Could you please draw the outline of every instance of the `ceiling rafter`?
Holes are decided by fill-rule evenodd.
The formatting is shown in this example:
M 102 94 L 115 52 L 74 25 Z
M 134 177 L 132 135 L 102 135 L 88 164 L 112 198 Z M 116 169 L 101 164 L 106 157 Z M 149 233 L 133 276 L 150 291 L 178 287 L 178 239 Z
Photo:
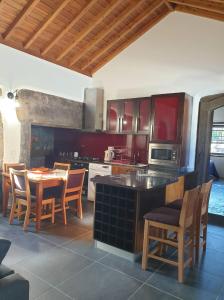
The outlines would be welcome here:
M 198 16 L 204 17 L 220 21 L 224 21 L 224 15 L 222 14 L 212 12 L 206 11 L 208 10 L 197 9 L 190 7 L 181 5 L 177 5 L 175 8 L 176 11 L 182 12 L 195 15 Z
M 223 5 L 222 7 L 214 5 L 212 7 L 210 2 L 210 6 L 208 1 L 208 3 L 203 3 L 200 1 L 190 0 L 192 1 L 180 0 L 171 0 L 170 2 L 174 3 L 175 4 L 187 6 L 194 8 L 196 8 L 206 10 L 212 12 L 223 14 L 224 14 L 224 2 L 223 0 Z
M 170 13 L 170 10 L 166 10 L 168 11 L 165 11 L 161 14 L 157 16 L 147 24 L 143 27 L 130 39 L 126 41 L 114 51 L 109 55 L 101 62 L 94 67 L 92 71 L 91 69 L 91 74 L 95 73 L 98 70 L 122 51 L 146 32 L 160 21 Z
M 63 2 L 59 4 L 55 10 L 49 15 L 35 32 L 29 40 L 25 43 L 24 48 L 26 49 L 30 47 L 31 45 L 40 35 L 48 26 L 53 20 L 53 19 L 57 17 L 62 10 L 66 7 L 71 0 L 63 0 Z
M 112 25 L 106 27 L 106 30 L 99 32 L 99 34 L 91 41 L 93 42 L 88 43 L 87 47 L 79 52 L 79 54 L 75 54 L 71 60 L 70 59 L 69 66 L 71 67 L 73 65 L 82 57 L 96 45 L 99 41 L 103 39 L 119 24 L 124 21 L 126 17 L 130 14 L 140 5 L 141 5 L 144 0 L 142 0 L 137 3 L 135 2 L 137 1 L 133 0 L 131 6 L 127 7 L 126 8 L 117 18 L 113 23 Z
M 164 3 L 170 11 L 173 11 L 174 9 L 173 5 L 167 0 L 164 0 Z
M 98 16 L 82 31 L 78 34 L 76 36 L 73 42 L 66 47 L 56 59 L 58 61 L 60 60 L 70 51 L 86 36 L 92 31 L 94 27 L 101 23 L 102 20 L 107 17 L 122 0 L 113 0 L 110 5 L 110 6 L 104 9 L 103 12 L 101 12 L 99 16 Z
M 83 16 L 97 1 L 98 0 L 91 0 L 85 5 L 79 14 L 75 16 L 73 20 L 55 37 L 49 43 L 42 51 L 41 54 L 44 55 L 62 38 L 76 23 L 80 20 Z
M 8 29 L 2 34 L 2 37 L 5 39 L 9 39 L 13 33 L 14 29 L 23 21 L 26 16 L 30 14 L 30 13 L 33 9 L 40 1 L 41 0 L 31 0 L 27 2 L 27 3 L 22 10 L 16 17 L 13 22 L 9 25 Z
M 142 12 L 144 13 L 139 14 L 135 19 L 130 22 L 127 27 L 126 27 L 115 37 L 111 43 L 107 44 L 107 46 L 102 48 L 101 50 L 97 51 L 96 55 L 92 55 L 94 56 L 92 58 L 88 60 L 87 64 L 82 66 L 81 69 L 84 70 L 91 64 L 101 56 L 105 53 L 111 48 L 112 48 L 114 44 L 115 44 L 124 37 L 130 32 L 140 23 L 157 9 L 162 5 L 164 4 L 164 2 L 160 0 L 157 0 L 152 4 L 148 6 L 149 7 Z

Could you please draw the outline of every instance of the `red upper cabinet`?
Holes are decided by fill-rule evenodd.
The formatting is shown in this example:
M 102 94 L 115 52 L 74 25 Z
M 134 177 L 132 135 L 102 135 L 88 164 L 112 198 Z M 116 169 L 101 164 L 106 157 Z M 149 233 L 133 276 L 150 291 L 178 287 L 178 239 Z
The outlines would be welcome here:
M 136 115 L 135 102 L 132 100 L 125 100 L 121 102 L 122 107 L 121 108 L 122 112 L 120 124 L 120 131 L 124 133 L 130 133 L 134 131 L 135 121 L 135 113 Z
M 149 134 L 150 130 L 150 126 L 151 110 L 151 101 L 150 97 L 145 97 L 147 98 L 142 98 L 138 100 L 138 104 L 137 121 L 137 131 L 138 133 L 142 133 Z
M 171 94 L 153 95 L 152 98 L 152 125 L 151 140 L 152 142 L 167 143 L 181 143 L 184 128 L 186 124 L 183 123 L 187 122 L 186 117 L 189 119 L 188 113 L 189 101 L 190 96 L 184 93 L 175 93 Z
M 108 101 L 107 106 L 107 130 L 111 132 L 119 132 L 120 125 L 121 109 L 121 103 L 118 101 Z

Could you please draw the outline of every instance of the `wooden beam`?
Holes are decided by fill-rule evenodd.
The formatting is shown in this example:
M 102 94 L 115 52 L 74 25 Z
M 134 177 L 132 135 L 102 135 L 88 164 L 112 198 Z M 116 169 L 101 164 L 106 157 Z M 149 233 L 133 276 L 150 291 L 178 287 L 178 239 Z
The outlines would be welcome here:
M 26 16 L 30 14 L 30 13 L 33 9 L 40 1 L 41 0 L 31 0 L 27 2 L 27 3 L 22 10 L 16 17 L 12 23 L 11 23 L 7 29 L 2 35 L 4 39 L 6 39 L 10 38 L 13 33 L 14 30 L 16 26 L 17 26 L 23 21 Z
M 44 55 L 62 38 L 63 38 L 66 33 L 80 20 L 83 16 L 97 1 L 98 0 L 90 0 L 92 1 L 88 1 L 86 5 L 85 5 L 80 13 L 74 17 L 74 18 L 57 36 L 53 38 L 47 46 L 42 50 L 41 54 Z
M 105 53 L 122 39 L 130 32 L 140 23 L 147 17 L 151 14 L 162 5 L 164 4 L 163 1 L 159 0 L 156 0 L 158 1 L 154 1 L 151 5 L 149 5 L 147 9 L 146 9 L 128 24 L 114 39 L 113 37 L 113 41 L 107 45 L 108 46 L 102 48 L 90 59 L 86 65 L 82 66 L 81 70 L 82 69 L 85 70 L 86 68 L 101 56 Z
M 114 30 L 115 27 L 125 20 L 125 18 L 135 10 L 138 6 L 142 4 L 144 0 L 138 1 L 138 3 L 136 3 L 136 0 L 133 0 L 131 6 L 126 7 L 122 13 L 115 18 L 117 19 L 114 20 L 112 25 L 108 25 L 105 29 L 98 34 L 97 35 L 90 43 L 88 43 L 87 47 L 79 52 L 79 53 L 74 55 L 72 59 L 70 60 L 69 65 L 71 66 L 73 65 L 82 57 L 89 51 L 100 41 L 104 39 L 110 32 Z
M 47 27 L 60 12 L 66 7 L 71 0 L 63 0 L 63 2 L 59 4 L 57 8 L 53 11 L 52 12 L 47 18 L 40 26 L 35 32 L 29 40 L 25 43 L 24 48 L 26 49 L 30 47 L 31 45 L 38 37 Z
M 59 61 L 83 39 L 87 36 L 89 32 L 91 32 L 94 28 L 96 26 L 102 22 L 104 18 L 105 18 L 113 11 L 116 6 L 122 2 L 122 0 L 112 0 L 112 1 L 109 6 L 104 9 L 102 13 L 101 13 L 92 21 L 90 21 L 88 26 L 82 31 L 78 34 L 76 36 L 73 42 L 66 47 L 57 58 L 56 60 Z
M 224 14 L 224 5 L 221 6 L 207 1 L 207 2 L 202 3 L 201 1 L 197 1 L 193 0 L 194 1 L 182 0 L 171 0 L 170 2 L 174 3 L 175 4 L 182 5 L 194 8 L 206 10 L 212 12 L 223 14 Z M 224 4 L 224 0 L 223 3 Z
M 181 12 L 191 14 L 202 17 L 209 18 L 220 21 L 224 22 L 224 18 L 223 14 L 220 14 L 199 9 L 195 9 L 187 6 L 177 5 L 175 8 L 175 10 Z
M 146 32 L 154 26 L 170 13 L 170 11 L 168 10 L 157 16 L 147 24 L 140 29 L 136 34 L 126 41 L 121 45 L 114 51 L 109 55 L 102 61 L 98 64 L 97 64 L 91 71 L 87 72 L 93 74 L 108 62 L 111 60 L 122 51 L 125 49 L 136 40 Z
M 172 4 L 167 1 L 169 0 L 164 0 L 164 3 L 171 12 L 172 10 L 173 12 L 174 8 Z

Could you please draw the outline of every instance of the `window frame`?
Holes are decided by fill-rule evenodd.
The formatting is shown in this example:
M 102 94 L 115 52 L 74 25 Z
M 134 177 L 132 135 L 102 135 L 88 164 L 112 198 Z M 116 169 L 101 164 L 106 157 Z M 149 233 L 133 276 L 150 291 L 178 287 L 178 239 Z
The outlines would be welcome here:
M 223 128 L 223 133 L 224 131 L 224 122 L 213 122 L 212 126 L 211 137 L 210 151 L 210 155 L 213 156 L 224 157 L 224 153 L 221 153 L 211 152 L 211 145 L 214 144 L 216 143 L 214 143 L 212 143 L 212 136 L 213 128 L 215 127 L 219 127 Z M 223 144 L 224 146 L 224 137 L 223 140 L 221 143 L 217 143 L 215 144 Z

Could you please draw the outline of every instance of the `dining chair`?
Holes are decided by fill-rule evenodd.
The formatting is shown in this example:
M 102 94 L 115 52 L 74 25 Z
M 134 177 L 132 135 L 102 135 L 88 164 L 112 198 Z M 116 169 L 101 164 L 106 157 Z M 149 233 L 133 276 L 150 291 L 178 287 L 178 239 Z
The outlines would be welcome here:
M 206 183 L 203 183 L 201 187 L 200 196 L 200 202 L 196 213 L 196 217 L 195 238 L 195 258 L 197 262 L 199 259 L 200 246 L 202 246 L 204 251 L 206 250 L 207 236 L 208 215 L 208 208 L 211 189 L 213 181 L 213 179 L 212 179 Z M 202 238 L 202 242 L 201 244 L 201 240 Z M 202 232 L 202 237 L 201 235 Z
M 71 167 L 70 163 L 64 163 L 54 162 L 53 170 L 54 169 L 65 170 L 66 171 L 70 170 L 70 165 Z
M 10 169 L 10 175 L 11 179 L 12 187 L 13 202 L 10 214 L 9 223 L 12 224 L 15 217 L 18 217 L 18 219 L 25 214 L 23 229 L 26 230 L 30 220 L 30 215 L 33 214 L 35 215 L 36 200 L 35 196 L 31 195 L 27 169 L 23 171 L 19 170 Z M 51 218 L 53 224 L 54 220 L 55 211 L 54 213 L 55 205 L 55 198 L 46 198 L 48 199 L 43 199 L 41 204 L 42 208 L 42 212 L 40 220 Z M 43 209 L 43 205 L 51 205 L 51 211 L 46 213 Z M 22 210 L 23 205 L 27 210 Z
M 3 171 L 6 173 L 9 173 L 9 169 L 11 168 L 17 170 L 25 170 L 26 168 L 26 164 L 24 163 L 4 163 L 3 167 Z
M 61 205 L 63 213 L 64 224 L 66 225 L 67 223 L 67 218 L 66 211 L 69 207 L 69 203 L 74 200 L 76 204 L 77 216 L 82 219 L 83 215 L 82 210 L 82 192 L 85 173 L 85 169 L 78 169 L 76 170 L 72 170 L 68 171 L 67 176 L 67 180 L 65 180 L 65 183 L 63 189 L 61 201 Z
M 193 267 L 194 257 L 194 238 L 195 216 L 194 212 L 199 196 L 200 187 L 199 186 L 191 190 L 185 191 L 183 201 L 182 209 L 178 210 L 167 207 L 163 207 L 155 209 L 148 213 L 144 217 L 145 221 L 144 232 L 142 264 L 142 269 L 146 270 L 148 263 L 148 258 L 152 258 L 172 265 L 178 267 L 178 282 L 184 282 L 184 270 L 187 265 Z M 178 257 L 177 261 L 164 257 L 160 251 L 160 247 L 155 247 L 152 251 L 149 247 L 152 241 L 156 241 L 160 244 L 177 248 L 178 253 Z M 169 237 L 163 234 L 159 238 L 153 229 L 157 229 L 163 233 L 165 232 L 174 233 L 174 238 L 169 233 Z M 185 260 L 185 248 L 189 248 L 190 257 Z

